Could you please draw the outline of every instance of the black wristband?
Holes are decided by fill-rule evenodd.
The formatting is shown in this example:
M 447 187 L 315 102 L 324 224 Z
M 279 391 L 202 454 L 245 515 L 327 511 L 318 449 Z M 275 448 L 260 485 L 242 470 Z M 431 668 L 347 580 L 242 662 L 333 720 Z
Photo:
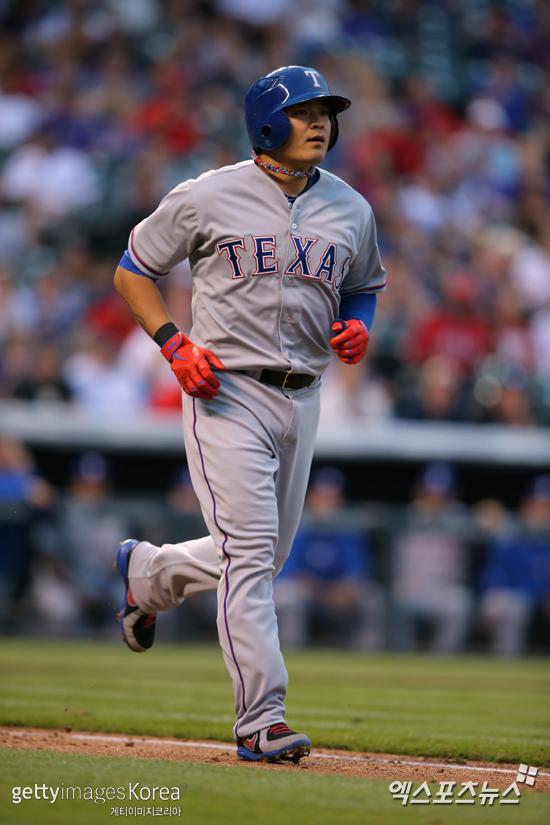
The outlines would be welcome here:
M 178 328 L 176 326 L 173 322 L 168 322 L 161 326 L 154 335 L 153 339 L 160 348 L 172 337 L 179 332 Z

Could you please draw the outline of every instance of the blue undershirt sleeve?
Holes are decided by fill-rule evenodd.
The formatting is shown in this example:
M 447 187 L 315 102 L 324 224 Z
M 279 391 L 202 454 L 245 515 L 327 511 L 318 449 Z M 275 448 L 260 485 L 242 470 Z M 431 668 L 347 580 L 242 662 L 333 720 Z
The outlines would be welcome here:
M 356 293 L 347 296 L 343 296 L 341 300 L 339 317 L 343 320 L 348 320 L 356 318 L 362 321 L 370 332 L 373 324 L 377 301 L 377 295 L 373 293 Z
M 130 271 L 154 281 L 156 280 L 153 277 L 139 269 L 134 263 L 127 250 L 126 250 L 120 260 L 118 265 L 123 268 Z

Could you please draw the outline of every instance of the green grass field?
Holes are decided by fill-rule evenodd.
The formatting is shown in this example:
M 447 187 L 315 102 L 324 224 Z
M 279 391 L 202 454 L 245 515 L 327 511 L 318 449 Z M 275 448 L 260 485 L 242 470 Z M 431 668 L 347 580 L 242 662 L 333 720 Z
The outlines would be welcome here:
M 298 773 L 267 771 L 261 769 L 167 762 L 158 760 L 120 759 L 15 751 L 4 760 L 5 752 L 0 751 L 2 769 L 0 781 L 0 822 L 4 825 L 96 825 L 125 821 L 203 825 L 273 825 L 280 822 L 295 822 L 300 825 L 403 825 L 407 823 L 436 825 L 440 823 L 492 825 L 544 825 L 550 817 L 550 795 L 532 793 L 524 795 L 516 806 L 447 806 L 403 806 L 389 794 L 387 781 Z M 181 816 L 167 817 L 130 816 L 122 818 L 111 814 L 112 802 L 102 805 L 89 801 L 58 801 L 53 805 L 43 801 L 24 801 L 18 806 L 11 803 L 11 787 L 36 781 L 54 786 L 62 781 L 67 786 L 91 787 L 120 786 L 127 790 L 128 782 L 181 787 L 181 802 L 170 803 L 181 808 Z M 117 802 L 120 806 L 137 803 Z
M 360 656 L 336 651 L 310 651 L 286 655 L 290 679 L 288 722 L 311 735 L 314 745 L 459 759 L 482 759 L 550 766 L 550 664 L 540 659 L 498 660 L 481 657 L 442 657 L 383 655 Z M 12 785 L 39 782 L 101 785 L 124 784 L 127 780 L 185 786 L 181 817 L 159 820 L 198 823 L 274 822 L 290 818 L 298 805 L 300 822 L 335 823 L 505 822 L 540 823 L 550 821 L 550 795 L 531 793 L 518 806 L 480 807 L 402 807 L 388 793 L 388 782 L 333 776 L 271 771 L 123 758 L 91 757 L 21 751 L 1 751 L 0 823 L 89 823 L 118 821 L 107 809 L 90 802 L 27 802 L 13 806 L 9 795 Z M 232 692 L 219 649 L 213 647 L 159 646 L 144 656 L 133 655 L 119 643 L 61 642 L 12 639 L 0 642 L 0 724 L 53 727 L 231 741 L 233 718 Z M 274 800 L 281 800 L 280 817 L 275 811 Z

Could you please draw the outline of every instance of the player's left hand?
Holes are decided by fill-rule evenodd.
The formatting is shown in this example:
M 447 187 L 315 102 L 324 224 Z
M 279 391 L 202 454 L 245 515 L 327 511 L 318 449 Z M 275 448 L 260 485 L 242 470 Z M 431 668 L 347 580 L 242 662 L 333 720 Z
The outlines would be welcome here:
M 364 356 L 367 350 L 369 338 L 369 333 L 367 328 L 361 320 L 357 319 L 351 319 L 346 321 L 340 320 L 334 321 L 330 327 L 335 336 L 329 339 L 329 343 L 336 355 L 343 363 L 350 364 L 358 363 Z

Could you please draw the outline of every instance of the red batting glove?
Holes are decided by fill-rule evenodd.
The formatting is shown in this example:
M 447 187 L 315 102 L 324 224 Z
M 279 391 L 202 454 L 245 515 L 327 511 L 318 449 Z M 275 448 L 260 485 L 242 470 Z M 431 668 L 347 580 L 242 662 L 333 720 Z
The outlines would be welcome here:
M 339 320 L 334 321 L 331 326 L 332 333 L 336 333 L 329 341 L 330 345 L 339 359 L 346 364 L 354 364 L 359 362 L 364 356 L 367 350 L 369 338 L 369 333 L 367 328 L 361 320 L 357 319 L 351 319 L 347 321 Z
M 215 397 L 220 386 L 220 382 L 212 371 L 211 367 L 221 370 L 226 369 L 221 361 L 209 350 L 196 345 L 182 333 L 178 332 L 171 337 L 161 348 L 161 353 L 169 363 L 178 381 L 185 393 L 195 398 L 209 400 Z

